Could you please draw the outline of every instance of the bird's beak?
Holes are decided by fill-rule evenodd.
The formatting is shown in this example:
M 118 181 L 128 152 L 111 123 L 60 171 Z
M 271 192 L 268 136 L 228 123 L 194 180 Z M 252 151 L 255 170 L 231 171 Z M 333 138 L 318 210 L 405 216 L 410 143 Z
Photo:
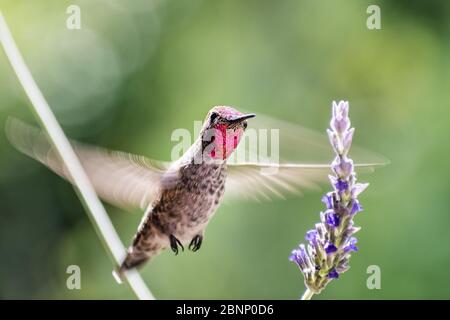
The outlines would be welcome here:
M 256 116 L 255 114 L 246 114 L 239 116 L 233 119 L 229 120 L 228 121 L 230 125 L 235 125 L 244 121 L 245 120 L 252 118 Z

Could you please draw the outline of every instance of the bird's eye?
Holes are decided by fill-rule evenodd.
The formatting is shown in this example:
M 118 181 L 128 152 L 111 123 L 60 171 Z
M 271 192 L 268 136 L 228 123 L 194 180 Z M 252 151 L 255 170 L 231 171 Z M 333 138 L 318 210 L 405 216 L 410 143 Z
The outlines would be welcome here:
M 243 123 L 243 127 L 245 131 L 248 125 L 246 121 Z
M 214 112 L 212 112 L 210 117 L 210 121 L 213 122 L 214 122 L 219 115 L 218 113 Z

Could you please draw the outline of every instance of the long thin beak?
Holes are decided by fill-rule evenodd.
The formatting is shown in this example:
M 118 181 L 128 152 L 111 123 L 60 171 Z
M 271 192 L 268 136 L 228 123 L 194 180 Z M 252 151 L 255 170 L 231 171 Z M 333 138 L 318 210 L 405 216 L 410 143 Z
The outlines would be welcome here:
M 227 121 L 231 124 L 236 124 L 248 119 L 252 118 L 256 116 L 255 114 L 247 114 L 239 116 L 238 117 L 231 120 L 229 120 Z

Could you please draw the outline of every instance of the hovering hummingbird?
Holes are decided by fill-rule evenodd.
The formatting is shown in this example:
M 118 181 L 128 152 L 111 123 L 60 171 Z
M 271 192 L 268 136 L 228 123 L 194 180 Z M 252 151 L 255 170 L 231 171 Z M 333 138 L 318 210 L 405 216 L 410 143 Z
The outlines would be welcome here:
M 98 195 L 104 200 L 120 207 L 138 207 L 145 211 L 144 215 L 124 260 L 118 270 L 119 275 L 129 269 L 141 266 L 147 261 L 161 251 L 170 247 L 176 255 L 186 246 L 194 252 L 200 249 L 203 242 L 205 229 L 216 210 L 221 203 L 225 192 L 248 197 L 261 195 L 267 198 L 289 192 L 297 192 L 301 189 L 315 187 L 317 182 L 326 180 L 330 165 L 310 164 L 239 163 L 234 164 L 226 163 L 230 156 L 237 148 L 248 125 L 247 120 L 253 118 L 256 114 L 244 114 L 231 107 L 225 106 L 216 106 L 209 111 L 204 121 L 199 136 L 181 158 L 171 163 L 164 163 L 121 152 L 107 150 L 74 142 L 72 144 Z M 7 126 L 8 138 L 17 149 L 41 162 L 61 176 L 70 181 L 70 176 L 54 150 L 40 131 L 16 120 L 10 120 Z M 270 174 L 262 174 L 262 169 L 274 166 L 278 169 Z M 371 163 L 358 166 L 372 168 Z

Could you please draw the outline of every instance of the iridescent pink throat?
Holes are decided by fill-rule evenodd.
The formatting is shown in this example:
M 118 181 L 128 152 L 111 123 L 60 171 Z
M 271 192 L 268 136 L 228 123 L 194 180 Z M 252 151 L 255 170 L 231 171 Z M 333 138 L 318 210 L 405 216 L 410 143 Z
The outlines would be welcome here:
M 210 157 L 214 159 L 220 159 L 224 160 L 228 158 L 231 154 L 237 147 L 244 132 L 244 130 L 239 127 L 235 129 L 227 129 L 227 124 L 219 124 L 214 127 L 215 133 L 213 142 L 214 146 L 210 153 Z

